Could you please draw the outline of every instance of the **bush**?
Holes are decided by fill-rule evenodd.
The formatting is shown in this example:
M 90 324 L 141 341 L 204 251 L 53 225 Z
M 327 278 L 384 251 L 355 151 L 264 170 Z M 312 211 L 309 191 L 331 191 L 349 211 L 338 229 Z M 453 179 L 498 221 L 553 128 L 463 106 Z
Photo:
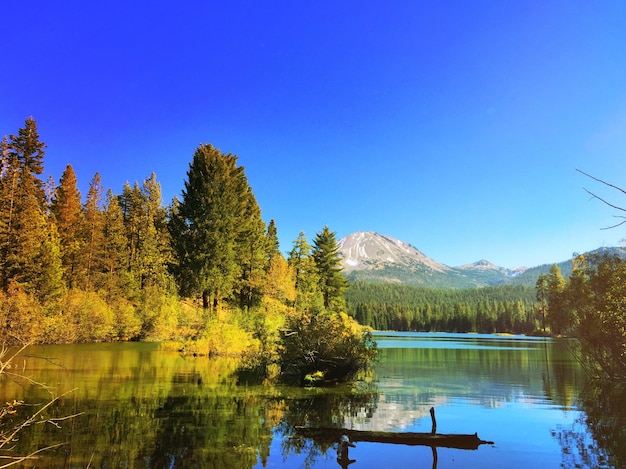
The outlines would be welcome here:
M 237 323 L 221 321 L 214 319 L 208 322 L 206 329 L 199 338 L 185 342 L 182 350 L 184 354 L 198 356 L 226 356 L 239 357 L 243 355 L 245 351 L 253 345 L 253 340 L 250 333 L 241 328 Z
M 112 308 L 115 318 L 115 332 L 116 340 L 126 341 L 134 339 L 139 336 L 141 329 L 141 321 L 138 317 L 135 306 L 127 300 L 123 298 L 118 298 Z
M 3 343 L 12 344 L 18 344 L 24 341 L 33 342 L 39 340 L 43 334 L 45 313 L 43 308 L 34 296 L 29 294 L 19 285 L 13 281 L 9 286 L 6 294 L 0 291 L 0 339 Z
M 325 311 L 315 314 L 295 312 L 287 317 L 286 325 L 281 335 L 279 351 L 279 363 L 282 377 L 285 381 L 309 385 L 349 380 L 360 370 L 365 369 L 376 356 L 377 350 L 369 329 L 361 326 L 352 318 L 343 313 L 334 313 Z
M 278 358 L 277 350 L 280 339 L 279 331 L 283 328 L 286 316 L 289 308 L 280 301 L 272 298 L 264 297 L 259 308 L 251 314 L 248 323 L 247 329 L 251 331 L 254 340 L 250 347 L 244 352 L 242 361 L 237 372 L 241 379 L 249 382 L 254 381 L 259 382 L 273 378 L 278 374 L 277 366 Z
M 78 290 L 71 290 L 66 297 L 62 313 L 54 318 L 59 322 L 55 330 L 59 335 L 53 342 L 57 343 L 94 342 L 111 341 L 114 334 L 115 316 L 113 311 L 97 293 Z

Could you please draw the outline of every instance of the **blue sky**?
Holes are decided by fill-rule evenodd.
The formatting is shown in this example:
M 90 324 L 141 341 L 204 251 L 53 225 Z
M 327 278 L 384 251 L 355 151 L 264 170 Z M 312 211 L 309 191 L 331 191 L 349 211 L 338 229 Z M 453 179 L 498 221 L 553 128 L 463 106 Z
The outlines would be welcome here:
M 162 186 L 165 204 L 180 192 L 195 148 L 203 142 L 239 156 L 266 220 L 276 219 L 282 250 L 288 251 L 301 230 L 311 239 L 326 224 L 341 237 L 353 231 L 376 231 L 409 242 L 435 260 L 454 266 L 484 258 L 503 267 L 529 266 L 566 260 L 572 253 L 620 244 L 626 229 L 601 230 L 619 221 L 615 211 L 586 195 L 583 186 L 626 206 L 626 197 L 576 173 L 577 168 L 626 188 L 626 1 L 336 1 L 332 2 L 256 1 L 101 2 L 35 0 L 1 3 L 0 135 L 15 133 L 29 115 L 37 120 L 42 139 L 48 144 L 45 172 L 57 181 L 68 162 L 75 168 L 83 196 L 94 173 L 100 171 L 104 186 L 119 194 L 124 183 L 142 181 L 154 171 Z

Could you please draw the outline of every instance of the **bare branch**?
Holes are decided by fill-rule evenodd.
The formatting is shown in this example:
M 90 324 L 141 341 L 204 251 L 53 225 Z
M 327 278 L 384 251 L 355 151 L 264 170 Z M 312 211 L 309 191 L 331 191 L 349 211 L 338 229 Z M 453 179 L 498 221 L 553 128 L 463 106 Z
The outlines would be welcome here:
M 27 427 L 36 422 L 37 418 L 48 408 L 60 399 L 71 393 L 75 391 L 75 389 L 66 392 L 53 399 L 48 402 L 43 406 L 35 413 L 29 417 L 23 422 L 15 427 L 12 433 L 7 435 L 3 435 L 2 441 L 0 441 L 0 449 L 2 449 L 7 443 L 12 441 L 15 437 L 23 428 Z
M 607 186 L 615 189 L 621 192 L 626 195 L 626 190 L 607 182 L 603 180 L 590 175 L 587 173 L 577 168 L 576 167 L 576 171 L 590 178 Z
M 586 192 L 592 196 L 592 198 L 595 198 L 601 201 L 607 205 L 617 210 L 623 211 L 626 212 L 626 208 L 623 208 L 613 204 L 600 197 L 594 193 L 585 188 L 583 188 Z
M 41 452 L 56 448 L 64 445 L 67 443 L 60 443 L 42 448 L 41 448 L 26 456 L 14 457 L 4 456 L 0 456 L 0 459 L 11 459 L 12 461 L 6 464 L 0 465 L 0 469 L 3 469 L 23 462 L 29 459 L 35 459 L 35 455 Z
M 601 229 L 603 230 L 612 229 L 620 226 L 624 224 L 626 224 L 626 220 L 623 220 L 623 221 L 619 223 L 608 227 L 602 228 Z M 626 218 L 626 217 L 616 217 L 619 218 Z
M 66 420 L 71 419 L 84 414 L 84 412 L 81 412 L 62 417 L 54 418 L 48 418 L 48 419 L 37 422 L 35 422 L 39 424 L 44 423 L 48 423 L 53 425 L 58 428 L 62 428 L 61 427 L 58 422 L 60 422 Z

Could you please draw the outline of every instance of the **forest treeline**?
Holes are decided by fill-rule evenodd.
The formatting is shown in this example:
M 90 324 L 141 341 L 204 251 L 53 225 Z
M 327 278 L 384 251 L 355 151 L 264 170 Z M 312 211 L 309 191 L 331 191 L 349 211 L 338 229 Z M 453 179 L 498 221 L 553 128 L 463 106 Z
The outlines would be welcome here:
M 4 341 L 14 338 L 54 343 L 129 340 L 203 340 L 209 350 L 227 342 L 231 348 L 250 349 L 252 344 L 269 354 L 277 342 L 280 330 L 299 328 L 320 311 L 347 315 L 337 323 L 331 318 L 310 327 L 342 328 L 350 332 L 349 316 L 376 329 L 499 332 L 531 332 L 538 329 L 537 304 L 529 288 L 512 286 L 456 291 L 355 283 L 350 288 L 342 275 L 335 234 L 324 226 L 310 246 L 303 232 L 295 241 L 287 256 L 280 252 L 276 222 L 265 223 L 247 178 L 235 155 L 225 154 L 210 145 L 201 145 L 194 153 L 180 197 L 165 205 L 155 173 L 140 183 L 126 183 L 118 194 L 103 187 L 99 174 L 94 174 L 85 197 L 80 193 L 73 168 L 69 163 L 58 181 L 43 178 L 46 145 L 41 141 L 35 120 L 29 117 L 18 131 L 1 141 L 0 192 L 0 329 Z M 285 321 L 296 313 L 290 327 Z
M 454 289 L 440 289 L 390 284 L 378 284 L 353 282 L 345 293 L 350 314 L 363 324 L 378 330 L 493 333 L 502 332 L 524 334 L 536 333 L 543 328 L 541 315 L 534 288 L 522 285 L 508 285 L 458 290 Z

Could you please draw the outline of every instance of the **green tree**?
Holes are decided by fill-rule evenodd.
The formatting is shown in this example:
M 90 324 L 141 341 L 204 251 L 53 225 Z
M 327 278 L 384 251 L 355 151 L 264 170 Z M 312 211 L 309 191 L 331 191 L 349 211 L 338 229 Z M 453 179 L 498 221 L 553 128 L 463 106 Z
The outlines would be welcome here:
M 618 256 L 602 255 L 593 255 L 576 258 L 572 275 L 569 279 L 565 295 L 568 299 L 567 304 L 572 313 L 568 318 L 571 326 L 575 327 L 576 335 L 580 342 L 583 362 L 592 374 L 613 380 L 626 381 L 626 312 L 626 261 Z
M 1 160 L 0 175 L 0 287 L 6 291 L 12 274 L 11 271 L 13 261 L 12 257 L 15 247 L 15 225 L 16 211 L 18 200 L 18 193 L 20 170 L 19 162 L 16 154 L 10 151 L 10 145 L 6 135 L 1 142 L 0 153 Z
M 547 279 L 548 291 L 548 300 L 547 321 L 550 326 L 552 333 L 557 335 L 566 332 L 569 322 L 568 314 L 563 293 L 565 289 L 565 281 L 557 264 L 553 264 L 550 269 Z
M 298 238 L 294 241 L 292 250 L 289 252 L 288 262 L 293 270 L 296 294 L 294 303 L 294 307 L 299 310 L 306 311 L 320 311 L 323 307 L 323 299 L 319 285 L 319 277 L 312 254 L 311 247 L 308 243 L 304 232 L 300 232 Z
M 129 282 L 129 276 L 127 267 L 128 249 L 122 212 L 117 198 L 110 189 L 107 192 L 104 211 L 103 253 L 104 261 L 103 269 L 96 284 L 106 292 L 108 301 L 125 296 L 126 290 L 126 286 Z
M 99 274 L 103 270 L 105 261 L 103 248 L 104 242 L 104 214 L 101 207 L 102 203 L 103 189 L 99 173 L 96 173 L 91 181 L 84 208 L 84 215 L 81 234 L 83 239 L 81 255 L 85 276 L 83 280 L 83 288 L 89 290 L 93 289 Z
M 171 257 L 171 242 L 167 225 L 167 213 L 162 204 L 161 187 L 157 181 L 156 176 L 153 172 L 150 177 L 144 180 L 142 188 L 144 207 L 142 215 L 142 221 L 140 229 L 141 239 L 139 251 L 139 255 L 143 288 L 150 287 L 165 292 L 169 291 L 169 278 L 168 267 Z
M 5 164 L 2 187 L 2 241 L 0 242 L 2 271 L 2 286 L 6 289 L 10 281 L 14 280 L 30 289 L 40 284 L 42 271 L 50 267 L 47 263 L 52 261 L 47 249 L 48 244 L 41 242 L 49 237 L 47 214 L 46 197 L 42 182 L 37 176 L 43 173 L 43 160 L 45 144 L 39 140 L 36 123 L 33 118 L 27 118 L 24 128 L 20 128 L 17 135 L 11 135 L 3 150 Z
M 322 231 L 317 233 L 314 242 L 312 254 L 320 280 L 320 286 L 323 297 L 324 308 L 339 311 L 345 311 L 346 307 L 345 304 L 344 293 L 348 286 L 346 278 L 342 275 L 341 258 L 335 233 L 325 226 Z
M 48 309 L 49 314 L 57 313 L 60 306 L 60 302 L 67 291 L 66 284 L 63 277 L 63 273 L 60 238 L 54 223 L 51 221 L 48 225 L 47 235 L 42 241 L 40 253 L 40 267 L 35 284 L 35 291 L 37 291 L 41 304 Z
M 22 171 L 22 178 L 27 173 L 34 176 L 43 174 L 43 163 L 45 152 L 46 144 L 40 141 L 37 125 L 34 118 L 30 117 L 26 119 L 24 127 L 19 129 L 17 135 L 11 135 L 9 147 L 11 154 L 16 156 Z M 45 192 L 43 188 L 43 182 L 36 177 L 27 182 L 32 182 L 33 187 L 28 189 L 37 197 L 38 205 L 43 209 L 45 202 Z
M 206 144 L 197 148 L 189 167 L 181 202 L 174 204 L 172 211 L 171 232 L 177 259 L 175 271 L 182 294 L 187 296 L 201 295 L 204 308 L 217 310 L 221 305 L 222 300 L 232 297 L 240 270 L 236 262 L 237 256 L 236 252 L 242 219 L 245 214 L 249 188 L 243 166 L 237 166 L 237 156 L 224 153 L 210 145 Z
M 276 224 L 273 218 L 268 225 L 266 233 L 267 243 L 267 254 L 268 260 L 270 260 L 277 256 L 281 255 L 277 229 Z
M 71 165 L 67 165 L 55 190 L 55 195 L 53 199 L 51 209 L 58 231 L 62 253 L 62 260 L 67 284 L 70 289 L 75 287 L 78 280 L 84 278 L 85 273 L 80 270 L 81 264 L 79 258 L 82 247 L 83 240 L 81 232 L 83 213 L 80 193 L 78 189 L 75 173 Z
M 261 211 L 253 194 L 251 188 L 248 188 L 244 205 L 243 218 L 239 221 L 236 251 L 236 261 L 239 266 L 240 272 L 235 287 L 239 297 L 239 306 L 243 309 L 248 309 L 259 304 L 261 299 L 268 261 L 267 256 L 267 239 L 265 235 L 265 224 L 261 218 Z
M 542 330 L 545 332 L 545 326 L 547 306 L 549 296 L 548 279 L 548 274 L 540 274 L 537 280 L 535 288 L 536 288 L 536 298 L 540 305 L 541 319 Z

